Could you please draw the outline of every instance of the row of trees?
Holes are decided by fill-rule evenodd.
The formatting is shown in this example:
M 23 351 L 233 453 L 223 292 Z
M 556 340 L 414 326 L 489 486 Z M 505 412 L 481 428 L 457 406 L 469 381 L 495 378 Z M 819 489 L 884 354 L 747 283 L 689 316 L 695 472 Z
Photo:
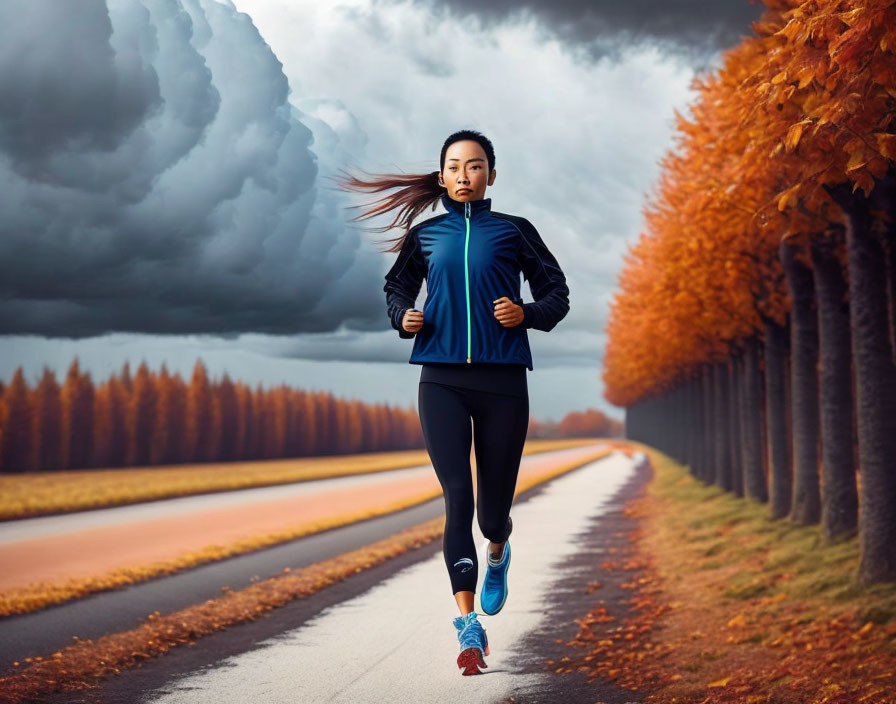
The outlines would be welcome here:
M 594 408 L 583 411 L 571 411 L 558 422 L 530 420 L 528 437 L 542 438 L 563 437 L 621 437 L 624 431 L 622 422 L 612 418 Z
M 416 410 L 338 399 L 328 392 L 296 390 L 283 385 L 266 390 L 231 381 L 226 373 L 219 381 L 210 380 L 204 365 L 197 360 L 188 385 L 178 374 L 170 374 L 164 365 L 157 375 L 142 362 L 132 379 L 127 362 L 121 372 L 95 387 L 88 373 L 81 372 L 77 359 L 71 364 L 61 388 L 51 370 L 45 369 L 37 386 L 29 390 L 20 367 L 0 397 L 0 472 L 265 459 L 417 448 L 422 446 L 422 433 Z
M 689 464 L 699 478 L 770 505 L 771 514 L 808 524 L 821 522 L 830 541 L 859 534 L 860 552 L 859 582 L 896 581 L 896 54 L 896 5 L 890 0 L 766 0 L 767 9 L 752 36 L 726 54 L 721 69 L 694 82 L 698 95 L 691 120 L 677 116 L 678 146 L 665 157 L 658 191 L 645 211 L 648 230 L 628 254 L 611 311 L 604 378 L 608 401 L 627 407 L 626 434 L 651 443 Z
M 254 390 L 224 375 L 218 382 L 210 379 L 201 360 L 195 364 L 189 384 L 163 367 L 155 374 L 142 362 L 133 378 L 126 362 L 121 372 L 95 387 L 89 374 L 81 371 L 75 358 L 61 386 L 47 367 L 34 388 L 29 388 L 20 367 L 6 388 L 0 381 L 0 472 L 153 465 L 173 463 L 233 461 L 422 448 L 424 444 L 417 410 L 337 399 L 328 393 L 293 389 L 282 385 L 265 391 L 260 385 Z M 558 423 L 530 419 L 529 437 L 618 436 L 622 431 L 621 423 L 593 410 L 570 413 Z

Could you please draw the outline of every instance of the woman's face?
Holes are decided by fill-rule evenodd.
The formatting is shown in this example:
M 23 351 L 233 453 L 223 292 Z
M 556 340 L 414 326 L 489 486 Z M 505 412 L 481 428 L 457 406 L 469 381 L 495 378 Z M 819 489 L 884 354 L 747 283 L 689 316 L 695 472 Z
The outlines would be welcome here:
M 473 140 L 461 140 L 451 144 L 446 151 L 444 168 L 440 174 L 440 184 L 444 186 L 449 197 L 457 201 L 464 202 L 480 200 L 485 197 L 486 187 L 492 185 L 495 179 L 496 172 L 494 168 L 489 175 L 486 153 L 480 144 Z

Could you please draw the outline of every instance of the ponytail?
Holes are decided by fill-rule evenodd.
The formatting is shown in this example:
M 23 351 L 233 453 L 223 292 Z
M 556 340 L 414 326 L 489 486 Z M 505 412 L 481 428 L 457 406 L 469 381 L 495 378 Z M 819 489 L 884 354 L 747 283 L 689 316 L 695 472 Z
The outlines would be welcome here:
M 376 193 L 395 188 L 400 190 L 364 206 L 348 206 L 356 208 L 365 207 L 369 209 L 351 219 L 355 221 L 370 218 L 396 208 L 400 208 L 390 225 L 368 228 L 376 232 L 385 232 L 394 227 L 404 228 L 404 232 L 401 236 L 386 241 L 392 243 L 386 252 L 395 252 L 400 251 L 414 218 L 428 207 L 435 209 L 436 204 L 445 192 L 445 188 L 438 183 L 439 170 L 423 174 L 386 174 L 367 180 L 360 179 L 343 171 L 344 176 L 337 180 L 338 185 L 345 190 Z

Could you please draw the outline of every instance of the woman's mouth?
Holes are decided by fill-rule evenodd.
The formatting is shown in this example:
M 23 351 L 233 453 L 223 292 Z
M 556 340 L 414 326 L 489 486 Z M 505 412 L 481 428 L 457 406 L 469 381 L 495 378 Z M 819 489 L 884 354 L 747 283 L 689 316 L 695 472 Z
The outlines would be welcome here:
M 459 189 L 456 193 L 460 195 L 461 194 L 468 193 L 472 192 L 471 189 Z

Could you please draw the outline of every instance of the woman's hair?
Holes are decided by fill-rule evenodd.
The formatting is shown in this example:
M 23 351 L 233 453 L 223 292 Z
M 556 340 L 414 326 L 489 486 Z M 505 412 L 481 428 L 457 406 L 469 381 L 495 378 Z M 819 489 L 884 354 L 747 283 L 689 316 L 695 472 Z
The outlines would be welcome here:
M 340 187 L 346 190 L 377 193 L 395 188 L 399 190 L 370 204 L 349 207 L 365 207 L 369 209 L 351 219 L 355 221 L 369 218 L 399 207 L 398 213 L 389 225 L 369 229 L 376 232 L 385 232 L 394 227 L 403 228 L 404 232 L 399 237 L 386 241 L 392 244 L 386 251 L 399 251 L 402 247 L 413 220 L 429 206 L 433 210 L 446 189 L 438 183 L 438 176 L 444 168 L 445 158 L 448 147 L 455 142 L 463 140 L 474 140 L 483 147 L 488 161 L 489 173 L 495 168 L 495 156 L 493 146 L 490 140 L 478 131 L 472 130 L 460 130 L 449 136 L 441 147 L 439 171 L 421 174 L 382 174 L 366 180 L 355 177 L 343 171 L 344 177 L 337 180 Z

